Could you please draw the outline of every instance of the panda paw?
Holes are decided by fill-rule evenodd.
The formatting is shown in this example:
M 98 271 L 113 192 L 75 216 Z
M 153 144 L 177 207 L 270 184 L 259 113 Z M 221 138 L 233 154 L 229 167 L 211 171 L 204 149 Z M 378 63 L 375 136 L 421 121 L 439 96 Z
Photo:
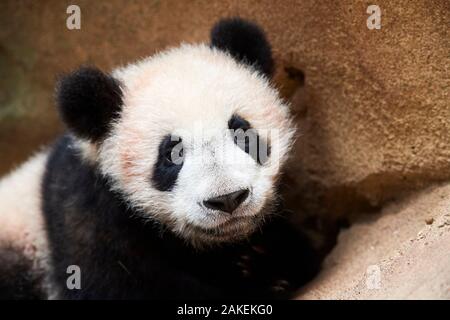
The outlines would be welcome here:
M 279 265 L 271 252 L 265 247 L 261 245 L 252 245 L 239 255 L 235 263 L 240 278 L 251 285 L 256 288 L 255 291 L 266 292 L 263 294 L 272 297 L 279 297 L 288 295 L 294 289 L 289 280 L 279 272 Z

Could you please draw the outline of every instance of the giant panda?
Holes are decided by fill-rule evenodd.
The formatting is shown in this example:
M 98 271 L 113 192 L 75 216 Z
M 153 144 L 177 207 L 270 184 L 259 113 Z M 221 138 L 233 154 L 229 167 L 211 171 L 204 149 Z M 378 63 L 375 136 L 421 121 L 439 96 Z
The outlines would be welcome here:
M 278 191 L 282 169 L 295 137 L 295 128 L 288 108 L 270 82 L 274 67 L 270 45 L 259 25 L 239 18 L 226 18 L 212 26 L 210 44 L 184 44 L 107 73 L 93 66 L 84 66 L 60 79 L 56 87 L 56 105 L 67 130 L 56 142 L 0 181 L 0 297 L 4 299 L 59 299 L 288 298 L 318 270 L 318 259 L 308 239 L 289 224 Z M 80 276 L 80 287 L 68 287 L 71 266 L 76 266 Z

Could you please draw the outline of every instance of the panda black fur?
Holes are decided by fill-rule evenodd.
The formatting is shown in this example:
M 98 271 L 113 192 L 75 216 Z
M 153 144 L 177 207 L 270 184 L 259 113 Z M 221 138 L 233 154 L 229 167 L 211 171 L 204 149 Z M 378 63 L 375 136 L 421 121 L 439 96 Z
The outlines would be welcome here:
M 288 224 L 277 197 L 276 187 L 280 173 L 278 168 L 272 167 L 240 150 L 239 155 L 250 170 L 244 173 L 216 164 L 199 166 L 190 162 L 194 156 L 186 151 L 185 162 L 178 164 L 167 162 L 166 153 L 174 147 L 168 136 L 178 135 L 184 150 L 185 136 L 172 131 L 177 120 L 182 128 L 205 118 L 206 125 L 248 129 L 266 124 L 279 127 L 282 142 L 270 141 L 270 154 L 276 153 L 283 162 L 290 147 L 294 130 L 287 109 L 267 82 L 273 71 L 271 49 L 261 29 L 252 23 L 237 18 L 221 20 L 212 30 L 210 46 L 185 46 L 121 69 L 109 76 L 94 67 L 83 67 L 61 79 L 57 88 L 57 105 L 69 132 L 60 138 L 45 157 L 40 200 L 46 235 L 45 249 L 38 249 L 39 254 L 23 254 L 6 246 L 8 239 L 0 241 L 0 255 L 14 258 L 14 264 L 21 266 L 15 276 L 2 276 L 11 273 L 13 262 L 0 265 L 0 298 L 114 299 L 260 297 L 286 298 L 317 271 L 317 257 L 306 239 Z M 67 268 L 76 264 L 81 270 L 81 289 L 67 289 Z M 185 107 L 170 113 L 170 98 L 179 103 L 197 102 L 200 106 Z M 215 135 L 202 146 L 213 160 L 219 147 L 214 147 Z M 159 95 L 160 89 L 167 90 L 167 84 L 173 84 L 175 93 L 184 98 Z M 22 288 L 19 294 L 14 294 L 15 283 Z M 239 199 L 229 197 L 238 188 Z M 208 195 L 198 195 L 195 190 L 208 191 Z M 152 75 L 159 78 L 157 83 L 151 83 Z M 182 70 L 186 61 L 192 69 Z M 204 90 L 192 90 L 198 83 Z M 187 79 L 174 79 L 180 75 L 187 75 Z M 28 246 L 25 239 L 19 247 Z M 186 173 L 185 166 L 194 170 Z M 222 202 L 224 192 L 228 199 Z M 229 111 L 226 104 L 234 105 Z

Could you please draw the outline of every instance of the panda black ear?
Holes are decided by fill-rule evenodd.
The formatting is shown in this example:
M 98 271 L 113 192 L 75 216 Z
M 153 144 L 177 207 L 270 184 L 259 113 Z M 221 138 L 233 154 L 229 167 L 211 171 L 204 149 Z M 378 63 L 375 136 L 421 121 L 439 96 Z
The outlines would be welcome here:
M 228 52 L 237 60 L 254 66 L 257 70 L 270 77 L 273 74 L 274 64 L 271 51 L 271 47 L 266 38 L 264 31 L 257 25 L 251 22 L 236 17 L 221 20 L 215 24 L 211 31 L 211 45 L 217 48 Z
M 119 116 L 122 104 L 122 91 L 119 81 L 109 75 L 94 67 L 82 67 L 77 70 L 69 74 L 62 77 L 58 82 L 56 89 L 56 101 L 61 117 L 69 129 L 75 134 L 80 137 L 88 139 L 93 142 L 100 140 L 106 135 L 113 119 Z

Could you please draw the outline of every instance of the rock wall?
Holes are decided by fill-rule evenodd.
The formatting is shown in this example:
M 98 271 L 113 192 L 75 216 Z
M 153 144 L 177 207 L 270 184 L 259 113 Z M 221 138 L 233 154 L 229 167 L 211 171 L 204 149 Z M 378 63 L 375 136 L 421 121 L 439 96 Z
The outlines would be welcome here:
M 340 234 L 338 244 L 324 262 L 323 272 L 299 293 L 298 299 L 450 299 L 450 184 L 434 187 L 412 195 L 403 201 L 387 206 L 379 217 L 366 217 Z
M 76 1 L 82 12 L 81 30 L 67 30 L 66 25 L 66 7 L 73 2 L 56 0 L 34 1 L 0 1 L 0 132 L 1 174 L 22 161 L 42 143 L 48 143 L 61 129 L 53 107 L 52 94 L 55 76 L 84 63 L 93 63 L 106 70 L 184 41 L 207 41 L 210 26 L 220 17 L 238 15 L 255 20 L 265 28 L 272 43 L 278 68 L 275 80 L 286 98 L 292 100 L 293 111 L 298 121 L 300 134 L 286 178 L 285 195 L 290 207 L 304 216 L 348 217 L 355 213 L 377 209 L 388 200 L 408 191 L 450 178 L 450 35 L 450 6 L 447 0 L 392 1 L 376 0 L 382 12 L 380 30 L 369 30 L 366 25 L 368 1 L 247 1 L 229 0 L 213 2 L 207 1 L 148 0 L 126 1 Z

